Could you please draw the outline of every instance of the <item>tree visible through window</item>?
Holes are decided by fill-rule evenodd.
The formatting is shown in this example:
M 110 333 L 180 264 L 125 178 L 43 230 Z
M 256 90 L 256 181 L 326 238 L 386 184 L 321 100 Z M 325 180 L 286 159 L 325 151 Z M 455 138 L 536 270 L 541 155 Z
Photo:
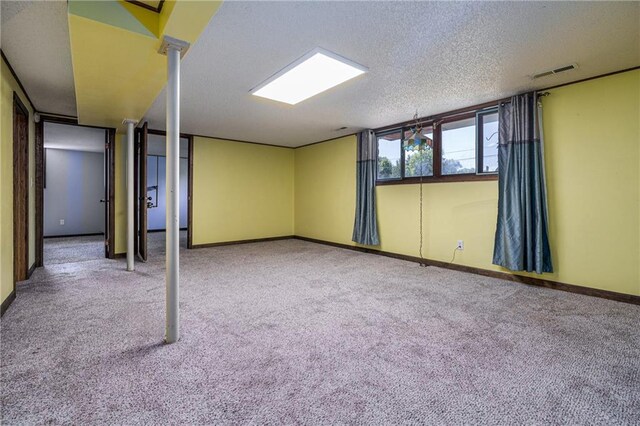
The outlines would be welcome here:
M 404 144 L 405 166 L 405 177 L 433 176 L 433 131 L 431 127 L 426 127 L 422 129 L 422 135 L 426 137 L 427 142 L 420 147 L 413 147 L 407 150 L 407 143 Z M 411 136 L 413 130 L 404 130 L 405 140 Z
M 378 180 L 391 179 L 398 179 L 402 178 L 401 167 L 401 131 L 397 131 L 378 136 Z
M 471 179 L 480 174 L 496 174 L 498 166 L 497 160 L 498 142 L 498 116 L 496 106 L 449 117 L 445 117 L 442 121 L 428 122 L 421 131 L 427 142 L 421 146 L 405 143 L 412 134 L 412 129 L 408 127 L 399 128 L 378 134 L 378 162 L 377 179 L 381 181 L 406 179 L 410 182 L 419 177 L 427 177 L 431 181 L 446 177 L 450 180 L 456 175 L 467 175 Z M 432 123 L 436 123 L 435 130 Z

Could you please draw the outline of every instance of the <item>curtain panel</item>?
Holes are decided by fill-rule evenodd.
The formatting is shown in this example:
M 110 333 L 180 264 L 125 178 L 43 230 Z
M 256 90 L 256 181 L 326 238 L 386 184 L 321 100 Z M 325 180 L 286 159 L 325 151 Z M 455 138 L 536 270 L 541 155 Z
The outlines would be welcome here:
M 352 241 L 366 245 L 380 245 L 377 224 L 375 189 L 377 157 L 377 148 L 375 135 L 373 131 L 369 130 L 361 131 L 357 136 L 357 155 L 356 196 L 356 206 L 354 226 Z
M 510 102 L 499 106 L 499 146 L 498 151 L 499 173 L 498 186 L 499 190 L 498 213 L 493 259 L 494 264 L 516 271 L 553 272 L 548 233 L 548 217 L 543 145 L 541 104 L 536 92 L 513 96 Z

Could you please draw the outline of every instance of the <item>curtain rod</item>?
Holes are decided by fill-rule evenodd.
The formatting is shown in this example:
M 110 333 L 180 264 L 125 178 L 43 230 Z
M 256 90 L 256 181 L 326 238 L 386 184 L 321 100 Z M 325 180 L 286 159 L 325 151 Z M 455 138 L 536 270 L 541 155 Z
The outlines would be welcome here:
M 504 98 L 465 108 L 454 110 L 448 113 L 435 114 L 430 116 L 422 117 L 415 120 L 410 120 L 403 122 L 377 128 L 372 130 L 377 133 L 385 132 L 389 131 L 400 130 L 405 127 L 413 125 L 417 123 L 420 125 L 428 124 L 436 121 L 469 114 L 473 112 L 505 104 L 511 102 L 511 97 L 507 98 Z M 542 97 L 550 95 L 547 91 L 539 93 L 538 97 Z
M 545 97 L 550 95 L 551 93 L 546 91 L 544 92 L 542 92 L 538 93 L 538 97 Z M 509 100 L 505 100 L 501 102 L 500 101 L 500 105 L 503 105 L 507 103 L 511 103 L 511 99 L 507 99 Z M 528 93 L 530 92 L 526 92 L 524 93 Z M 518 96 L 517 94 L 516 96 Z

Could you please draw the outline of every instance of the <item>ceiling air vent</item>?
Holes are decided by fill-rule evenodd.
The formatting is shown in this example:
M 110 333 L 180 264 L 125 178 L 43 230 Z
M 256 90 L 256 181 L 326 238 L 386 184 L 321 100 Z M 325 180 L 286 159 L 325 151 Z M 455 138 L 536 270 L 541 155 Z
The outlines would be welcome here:
M 536 74 L 532 76 L 532 79 L 536 79 L 568 71 L 573 70 L 578 68 L 577 64 L 572 64 L 564 66 L 558 68 L 546 71 Z

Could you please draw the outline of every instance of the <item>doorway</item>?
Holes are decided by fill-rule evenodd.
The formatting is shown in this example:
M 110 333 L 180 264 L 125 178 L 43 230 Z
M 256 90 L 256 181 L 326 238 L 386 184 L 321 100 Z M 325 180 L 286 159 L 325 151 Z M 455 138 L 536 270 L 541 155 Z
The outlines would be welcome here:
M 36 164 L 41 167 L 42 172 L 36 174 L 37 186 L 36 211 L 38 231 L 37 240 L 40 244 L 37 248 L 38 266 L 96 260 L 112 256 L 113 226 L 113 196 L 114 162 L 113 149 L 114 129 L 78 125 L 74 119 L 64 119 L 56 117 L 43 117 L 39 124 L 36 142 Z
M 28 279 L 29 271 L 29 155 L 28 139 L 29 112 L 14 91 L 13 98 L 13 223 L 14 276 L 13 289 L 15 291 L 16 282 Z
M 148 256 L 164 256 L 166 249 L 166 134 L 162 131 L 147 129 L 146 124 L 138 130 L 137 137 L 136 185 L 137 197 L 136 229 L 138 230 L 137 247 L 138 257 L 145 262 Z M 179 216 L 180 236 L 179 243 L 181 248 L 190 248 L 191 224 L 190 216 L 191 208 L 191 161 L 192 137 L 187 135 L 181 135 L 179 154 Z

